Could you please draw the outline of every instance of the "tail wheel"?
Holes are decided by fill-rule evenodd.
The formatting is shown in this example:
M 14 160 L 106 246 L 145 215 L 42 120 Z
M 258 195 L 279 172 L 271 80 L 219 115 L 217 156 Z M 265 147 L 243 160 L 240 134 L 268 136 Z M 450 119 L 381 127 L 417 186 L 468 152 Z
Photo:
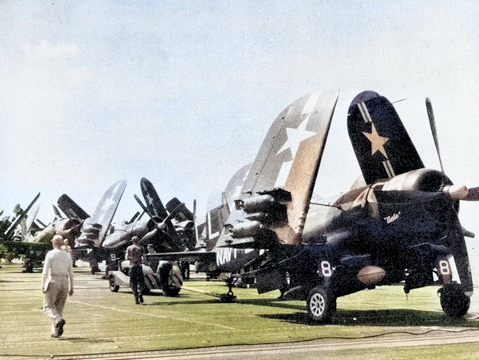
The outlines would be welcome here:
M 142 287 L 141 292 L 142 295 L 149 295 L 151 292 L 150 288 L 145 284 L 145 285 L 146 286 Z
M 162 265 L 159 272 L 161 281 L 162 289 L 167 296 L 176 296 L 180 292 L 182 283 L 181 271 L 178 266 L 168 263 Z
M 112 292 L 118 292 L 120 286 L 116 284 L 115 277 L 112 275 L 111 275 L 108 280 L 109 280 L 109 287 Z
M 307 299 L 307 308 L 309 316 L 313 321 L 321 323 L 327 323 L 331 321 L 334 314 L 336 310 L 336 299 L 332 293 L 329 289 L 323 286 L 317 286 L 311 290 Z
M 466 295 L 464 293 L 460 285 L 456 283 L 450 283 L 452 284 L 447 284 L 441 289 L 437 292 L 440 294 L 440 300 L 441 306 L 443 310 L 448 316 L 458 318 L 464 316 L 468 312 L 470 305 L 470 298 Z
M 175 280 L 170 276 L 168 277 L 168 281 L 165 285 L 164 283 L 163 289 L 164 293 L 168 296 L 177 296 L 179 293 L 181 289 L 181 288 L 177 286 L 177 282 L 175 278 Z

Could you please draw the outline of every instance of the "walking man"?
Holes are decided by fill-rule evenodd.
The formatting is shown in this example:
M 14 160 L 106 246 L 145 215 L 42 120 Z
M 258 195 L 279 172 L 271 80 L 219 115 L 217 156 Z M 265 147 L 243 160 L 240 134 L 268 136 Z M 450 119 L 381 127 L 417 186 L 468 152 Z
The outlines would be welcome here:
M 133 244 L 128 247 L 125 254 L 125 260 L 130 260 L 130 285 L 134 295 L 136 304 L 143 303 L 143 299 L 141 291 L 145 287 L 144 276 L 142 268 L 142 265 L 144 257 L 144 252 L 143 248 L 139 244 L 139 239 L 137 236 L 133 236 L 132 239 Z
M 63 309 L 68 295 L 73 295 L 73 272 L 71 256 L 66 251 L 62 251 L 63 239 L 61 235 L 55 235 L 52 239 L 52 243 L 53 249 L 48 252 L 45 258 L 42 274 L 42 290 L 44 294 L 43 312 L 52 320 L 51 337 L 60 337 L 63 333 L 63 327 L 66 323 L 62 316 Z

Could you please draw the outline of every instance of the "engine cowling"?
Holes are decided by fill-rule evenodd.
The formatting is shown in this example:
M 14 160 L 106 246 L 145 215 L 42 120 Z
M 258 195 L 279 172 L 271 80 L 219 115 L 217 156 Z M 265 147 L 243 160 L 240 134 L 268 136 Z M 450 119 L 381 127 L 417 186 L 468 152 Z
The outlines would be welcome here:
M 425 169 L 418 169 L 394 177 L 384 183 L 382 190 L 412 190 L 430 192 L 440 191 L 447 186 L 453 185 L 452 181 L 443 173 L 437 170 Z

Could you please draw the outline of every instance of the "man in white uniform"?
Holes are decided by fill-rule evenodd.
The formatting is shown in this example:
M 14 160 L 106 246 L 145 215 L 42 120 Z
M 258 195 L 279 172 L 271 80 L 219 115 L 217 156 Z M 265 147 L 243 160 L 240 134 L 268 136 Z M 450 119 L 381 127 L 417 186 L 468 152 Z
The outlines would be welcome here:
M 71 257 L 67 252 L 62 251 L 63 239 L 61 235 L 55 235 L 52 240 L 53 249 L 48 252 L 45 258 L 42 274 L 42 290 L 44 294 L 44 301 L 43 310 L 46 315 L 51 318 L 52 324 L 51 337 L 60 337 L 63 333 L 63 327 L 66 323 L 62 316 L 63 309 L 68 295 L 73 295 L 73 270 Z

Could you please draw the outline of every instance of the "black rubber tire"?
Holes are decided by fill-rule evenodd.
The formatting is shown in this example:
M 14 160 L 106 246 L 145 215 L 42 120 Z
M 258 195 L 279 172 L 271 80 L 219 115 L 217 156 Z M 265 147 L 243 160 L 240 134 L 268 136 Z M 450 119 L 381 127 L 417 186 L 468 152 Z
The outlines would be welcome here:
M 464 293 L 460 285 L 456 283 L 450 283 L 452 284 L 447 284 L 439 291 L 440 295 L 440 300 L 441 306 L 444 312 L 449 316 L 455 318 L 459 318 L 464 316 L 468 312 L 470 305 L 470 298 L 466 295 Z
M 329 289 L 321 285 L 319 285 L 312 289 L 309 293 L 307 300 L 307 308 L 310 319 L 315 322 L 322 323 L 329 323 L 332 319 L 336 310 L 336 299 L 332 293 Z
M 112 292 L 118 292 L 118 291 L 120 287 L 121 286 L 117 285 L 115 279 L 113 275 L 112 275 L 108 278 L 109 282 L 109 287 Z

